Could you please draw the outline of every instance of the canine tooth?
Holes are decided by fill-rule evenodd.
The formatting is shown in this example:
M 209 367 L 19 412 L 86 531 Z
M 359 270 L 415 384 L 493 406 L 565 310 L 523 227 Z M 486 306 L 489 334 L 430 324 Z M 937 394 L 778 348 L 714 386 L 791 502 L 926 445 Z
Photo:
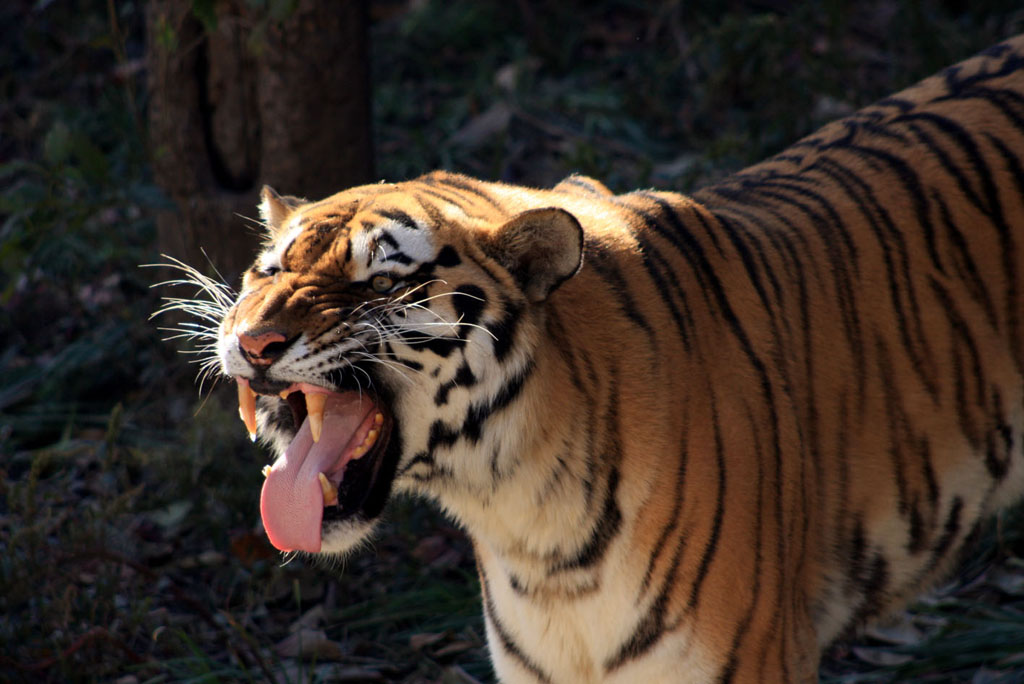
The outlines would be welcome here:
M 282 390 L 279 394 L 279 395 L 283 400 L 287 400 L 287 399 L 289 395 L 290 394 L 288 390 Z
M 322 491 L 325 506 L 330 506 L 338 503 L 338 491 L 336 486 L 327 478 L 323 472 L 318 473 L 318 478 Z
M 255 414 L 255 402 L 256 394 L 247 383 L 238 382 L 239 414 L 248 431 L 250 437 L 254 442 L 256 438 L 257 425 Z
M 305 395 L 307 410 L 313 441 L 318 443 L 322 431 L 324 407 L 328 395 L 319 393 L 306 393 Z
M 264 477 L 268 477 L 272 469 L 270 465 L 265 465 L 262 470 L 262 473 Z

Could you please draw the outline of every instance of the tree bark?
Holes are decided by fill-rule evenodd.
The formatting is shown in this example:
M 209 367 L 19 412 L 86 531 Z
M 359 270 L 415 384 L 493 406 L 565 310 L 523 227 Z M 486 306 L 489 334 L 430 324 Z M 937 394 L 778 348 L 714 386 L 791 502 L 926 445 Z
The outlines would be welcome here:
M 259 188 L 266 183 L 287 194 L 318 198 L 373 179 L 365 0 L 299 0 L 283 19 L 257 14 L 243 1 L 219 0 L 214 6 L 216 21 L 203 24 L 195 14 L 192 0 L 150 0 L 147 10 L 150 91 L 149 132 L 155 179 L 176 205 L 156 217 L 160 250 L 208 272 L 214 267 L 232 286 L 251 261 L 262 232 L 243 217 L 255 217 Z

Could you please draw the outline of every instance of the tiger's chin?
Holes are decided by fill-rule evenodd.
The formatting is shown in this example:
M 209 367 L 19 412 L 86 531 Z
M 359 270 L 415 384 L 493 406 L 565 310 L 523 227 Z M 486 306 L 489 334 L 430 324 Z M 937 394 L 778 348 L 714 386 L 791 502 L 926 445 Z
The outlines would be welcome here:
M 318 554 L 326 556 L 342 557 L 359 548 L 368 544 L 375 532 L 379 519 L 367 519 L 358 514 L 343 520 L 323 522 L 321 548 Z

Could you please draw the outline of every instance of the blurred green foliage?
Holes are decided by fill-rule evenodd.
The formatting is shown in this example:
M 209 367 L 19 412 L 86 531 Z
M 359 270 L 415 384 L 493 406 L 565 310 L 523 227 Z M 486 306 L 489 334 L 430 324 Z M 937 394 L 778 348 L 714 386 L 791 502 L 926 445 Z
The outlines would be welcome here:
M 547 186 L 572 171 L 598 176 L 618 192 L 649 185 L 685 191 L 770 155 L 814 128 L 924 77 L 1022 28 L 1018 2 L 966 4 L 913 1 L 827 2 L 706 2 L 611 0 L 600 2 L 508 3 L 456 1 L 414 3 L 391 22 L 378 24 L 374 50 L 375 117 L 381 175 L 390 180 L 412 177 L 426 169 L 444 167 L 494 179 Z M 485 118 L 497 108 L 509 116 Z

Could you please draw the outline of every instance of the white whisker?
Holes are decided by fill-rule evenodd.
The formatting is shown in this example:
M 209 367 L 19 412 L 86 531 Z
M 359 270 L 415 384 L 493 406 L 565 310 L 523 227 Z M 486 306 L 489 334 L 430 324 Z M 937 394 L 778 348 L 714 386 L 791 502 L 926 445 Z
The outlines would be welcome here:
M 193 267 L 171 256 L 160 255 L 168 261 L 164 263 L 146 264 L 142 267 L 168 268 L 181 272 L 184 276 L 155 283 L 152 287 L 194 287 L 196 291 L 194 297 L 163 297 L 161 306 L 151 315 L 150 319 L 175 312 L 180 312 L 194 319 L 159 329 L 170 334 L 164 340 L 184 340 L 192 344 L 192 348 L 179 350 L 181 353 L 200 356 L 191 362 L 199 364 L 197 379 L 201 395 L 207 381 L 213 378 L 215 384 L 219 360 L 216 349 L 219 338 L 219 324 L 235 300 L 235 292 L 227 284 L 214 266 L 214 271 L 221 280 L 217 280 L 202 273 Z

